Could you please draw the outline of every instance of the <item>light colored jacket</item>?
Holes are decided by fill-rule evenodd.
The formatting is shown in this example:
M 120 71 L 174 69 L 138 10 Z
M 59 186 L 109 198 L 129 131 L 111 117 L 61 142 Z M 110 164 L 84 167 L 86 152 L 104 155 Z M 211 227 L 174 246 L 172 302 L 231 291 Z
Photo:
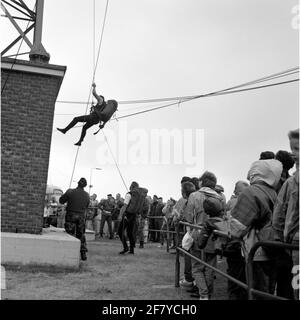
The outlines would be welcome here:
M 191 193 L 188 199 L 187 204 L 184 210 L 184 216 L 189 223 L 195 224 L 199 225 L 206 221 L 207 217 L 206 213 L 204 211 L 203 207 L 203 203 L 207 195 L 208 196 L 212 196 L 218 198 L 222 201 L 222 197 L 214 190 L 210 188 L 206 187 L 202 187 L 198 191 Z
M 185 198 L 181 197 L 176 203 L 173 208 L 171 216 L 173 217 L 173 221 L 175 222 L 180 219 L 181 219 L 182 215 L 183 215 L 183 211 L 186 205 L 187 200 Z
M 281 241 L 290 243 L 299 241 L 299 171 L 297 170 L 295 174 L 291 177 L 286 180 L 281 189 L 278 195 L 273 214 L 273 218 L 272 223 L 274 229 L 276 233 L 277 238 Z
M 238 195 L 232 195 L 229 201 L 227 202 L 226 207 L 226 211 L 230 211 L 229 212 L 233 209 L 237 202 L 238 197 L 236 196 Z

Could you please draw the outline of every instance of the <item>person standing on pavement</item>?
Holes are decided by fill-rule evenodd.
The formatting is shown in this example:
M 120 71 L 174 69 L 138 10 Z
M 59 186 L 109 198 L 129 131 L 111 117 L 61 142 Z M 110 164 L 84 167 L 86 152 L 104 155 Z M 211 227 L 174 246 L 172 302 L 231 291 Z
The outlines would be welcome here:
M 90 200 L 89 195 L 84 189 L 87 185 L 87 182 L 85 178 L 81 178 L 78 182 L 78 185 L 76 189 L 68 189 L 59 199 L 59 203 L 63 204 L 67 203 L 66 210 L 65 225 L 65 229 L 67 233 L 79 239 L 81 243 L 80 251 L 82 260 L 87 260 L 86 254 L 87 250 L 86 246 L 85 231 L 85 219 L 86 211 L 89 205 Z

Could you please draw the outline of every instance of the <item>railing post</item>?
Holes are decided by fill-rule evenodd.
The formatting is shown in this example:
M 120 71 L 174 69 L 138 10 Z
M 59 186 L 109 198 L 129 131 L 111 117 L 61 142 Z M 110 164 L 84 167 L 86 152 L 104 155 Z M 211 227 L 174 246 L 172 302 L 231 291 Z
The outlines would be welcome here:
M 169 235 L 170 237 L 169 230 L 169 218 L 167 218 L 167 252 L 169 252 L 169 246 L 170 238 Z
M 241 248 L 243 255 L 245 259 L 245 273 L 246 277 L 247 291 L 248 300 L 253 300 L 252 287 L 253 289 L 253 259 L 249 258 L 249 256 L 246 249 L 243 241 L 241 241 Z
M 175 287 L 179 287 L 180 271 L 180 253 L 178 249 L 179 243 L 179 222 L 176 227 L 176 253 L 175 270 Z

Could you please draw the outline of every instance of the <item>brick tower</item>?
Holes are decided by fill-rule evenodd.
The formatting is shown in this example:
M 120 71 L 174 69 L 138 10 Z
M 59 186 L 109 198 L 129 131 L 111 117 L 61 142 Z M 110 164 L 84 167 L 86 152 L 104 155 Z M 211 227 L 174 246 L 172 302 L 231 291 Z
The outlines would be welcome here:
M 42 232 L 44 200 L 46 189 L 49 159 L 55 102 L 67 67 L 54 65 L 37 61 L 27 61 L 3 58 L 1 68 L 2 89 L 1 104 L 1 165 L 2 169 L 1 186 L 1 232 L 31 233 L 37 234 Z

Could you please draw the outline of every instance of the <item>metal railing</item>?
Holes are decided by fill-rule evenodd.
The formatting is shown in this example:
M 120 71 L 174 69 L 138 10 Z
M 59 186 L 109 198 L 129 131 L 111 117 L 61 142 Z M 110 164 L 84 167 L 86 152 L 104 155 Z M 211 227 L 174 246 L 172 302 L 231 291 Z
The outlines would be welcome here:
M 166 233 L 167 235 L 167 240 L 166 251 L 169 252 L 170 246 L 170 234 L 176 234 L 176 232 L 174 231 L 169 230 L 169 219 L 167 219 L 166 226 L 166 230 L 164 230 L 160 229 L 160 230 L 148 228 L 148 237 L 150 237 L 150 232 Z M 147 216 L 148 219 L 163 219 L 166 217 L 164 216 Z M 149 225 L 150 227 L 150 222 Z
M 247 269 L 247 278 L 248 286 L 247 290 L 248 294 L 248 299 L 251 300 L 253 299 L 253 294 L 258 295 L 262 297 L 273 299 L 282 300 L 287 300 L 287 299 L 254 289 L 253 286 L 254 275 L 253 274 L 253 267 L 254 257 L 256 252 L 260 247 L 267 248 L 278 248 L 292 250 L 299 250 L 299 246 L 291 244 L 279 242 L 277 241 L 260 241 L 256 243 L 255 243 L 251 249 L 248 255 L 246 267 Z
M 245 247 L 243 241 L 240 240 L 241 247 L 243 254 L 245 258 L 246 274 L 246 283 L 243 282 L 231 276 L 217 268 L 198 258 L 182 248 L 177 246 L 176 250 L 175 269 L 175 287 L 179 287 L 180 271 L 180 253 L 186 255 L 202 264 L 207 267 L 211 269 L 220 275 L 233 282 L 240 287 L 247 290 L 248 298 L 249 300 L 253 300 L 253 295 L 258 295 L 265 298 L 279 300 L 287 300 L 286 298 L 280 297 L 269 293 L 254 289 L 253 286 L 253 265 L 255 253 L 259 247 L 264 247 L 281 248 L 291 250 L 299 250 L 299 246 L 280 242 L 270 241 L 258 242 L 254 244 L 247 257 Z M 178 240 L 179 238 L 179 225 L 181 224 L 185 226 L 188 226 L 194 229 L 202 229 L 201 226 L 188 223 L 180 221 L 176 231 Z M 225 237 L 229 236 L 223 232 L 222 232 L 215 230 L 214 233 L 216 236 Z

